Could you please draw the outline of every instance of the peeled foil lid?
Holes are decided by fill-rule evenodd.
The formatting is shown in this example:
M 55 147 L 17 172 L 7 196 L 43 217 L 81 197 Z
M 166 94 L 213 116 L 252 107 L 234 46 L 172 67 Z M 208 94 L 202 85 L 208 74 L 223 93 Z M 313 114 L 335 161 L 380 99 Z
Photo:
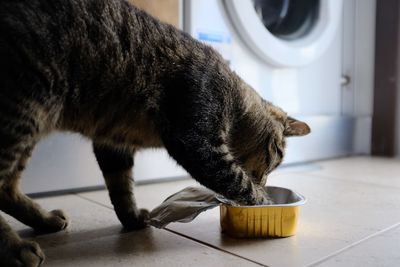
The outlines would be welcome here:
M 149 220 L 149 224 L 158 228 L 163 228 L 171 222 L 190 222 L 202 212 L 220 205 L 221 201 L 216 197 L 216 193 L 204 187 L 188 187 L 170 196 L 160 205 L 151 211 Z
M 170 196 L 160 205 L 151 211 L 149 219 L 149 224 L 158 228 L 163 228 L 172 222 L 189 222 L 193 220 L 201 213 L 209 209 L 211 209 L 223 204 L 235 206 L 240 206 L 233 201 L 227 199 L 204 187 L 188 187 Z M 290 190 L 285 188 L 269 186 L 265 188 L 267 195 L 273 200 L 274 204 L 267 206 L 297 206 L 305 203 L 305 198 L 302 196 Z M 247 206 L 250 207 L 263 207 L 261 206 Z

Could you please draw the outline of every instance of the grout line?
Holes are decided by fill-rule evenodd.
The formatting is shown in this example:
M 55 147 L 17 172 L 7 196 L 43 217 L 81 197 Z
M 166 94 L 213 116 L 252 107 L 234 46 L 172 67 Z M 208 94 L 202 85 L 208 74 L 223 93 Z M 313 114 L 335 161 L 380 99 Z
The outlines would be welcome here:
M 93 191 L 103 190 L 106 188 L 103 184 L 98 186 L 93 186 L 78 188 L 72 189 L 58 190 L 48 191 L 36 193 L 29 193 L 26 195 L 32 198 L 41 198 L 54 197 L 66 195 L 72 195 L 78 193 L 92 192 Z
M 99 205 L 108 209 L 114 210 L 113 208 L 109 206 L 99 202 L 83 196 L 79 194 L 75 193 L 76 194 L 72 194 L 80 198 L 88 201 L 95 204 Z
M 233 253 L 222 249 L 218 247 L 207 243 L 202 241 L 185 235 L 175 231 L 167 228 L 163 228 L 163 230 L 164 230 L 184 238 L 191 240 L 195 242 L 206 246 L 217 250 L 225 253 L 245 260 L 264 267 L 269 267 L 266 265 L 258 262 L 244 257 Z M 106 205 L 99 202 L 83 196 L 78 194 L 74 194 L 80 198 L 101 206 L 111 210 L 115 210 L 109 206 Z
M 32 198 L 41 198 L 58 196 L 75 194 L 105 190 L 107 189 L 105 185 L 97 185 L 95 186 L 91 186 L 75 188 L 58 190 L 54 190 L 35 193 L 28 193 L 27 195 Z M 175 182 L 195 180 L 190 178 L 190 176 L 185 175 L 183 176 L 178 176 L 163 178 L 144 180 L 134 181 L 135 186 L 143 186 L 156 184 L 171 183 Z
M 229 251 L 223 249 L 219 247 L 205 242 L 186 235 L 170 229 L 166 228 L 164 228 L 164 230 L 180 236 L 198 243 L 225 253 L 245 260 L 264 267 L 268 267 L 270 266 L 261 263 L 242 256 Z
M 400 226 L 400 222 L 381 230 L 377 232 L 359 240 L 332 253 L 322 258 L 307 265 L 307 267 L 311 267 L 316 266 L 338 255 L 343 252 L 352 248 L 366 241 L 393 229 Z

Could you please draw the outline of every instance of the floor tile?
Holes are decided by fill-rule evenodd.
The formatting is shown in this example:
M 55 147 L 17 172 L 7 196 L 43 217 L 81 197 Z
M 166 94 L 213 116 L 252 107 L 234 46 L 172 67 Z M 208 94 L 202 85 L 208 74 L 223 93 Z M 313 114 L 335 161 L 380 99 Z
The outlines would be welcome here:
M 202 214 L 194 221 L 187 224 L 175 223 L 167 227 L 179 233 L 200 241 L 210 244 L 219 248 L 269 266 L 304 266 L 378 231 L 386 228 L 400 221 L 400 213 L 392 213 L 400 208 L 400 190 L 349 181 L 320 178 L 302 173 L 276 176 L 270 179 L 270 184 L 291 188 L 304 195 L 308 199 L 308 203 L 302 208 L 298 232 L 297 236 L 280 239 L 258 240 L 243 240 L 230 238 L 220 233 L 219 218 L 219 210 L 215 209 Z
M 150 228 L 143 231 L 135 233 L 118 234 L 112 236 L 100 237 L 95 240 L 82 241 L 77 244 L 71 243 L 65 244 L 62 248 L 52 247 L 45 250 L 49 260 L 49 266 L 120 266 L 169 266 L 173 267 L 178 266 L 260 266 L 253 263 L 202 245 L 164 230 L 159 230 L 154 228 Z
M 279 168 L 269 179 L 268 184 L 290 188 L 304 195 L 308 201 L 301 211 L 298 234 L 292 237 L 280 239 L 234 239 L 220 233 L 218 208 L 204 212 L 191 223 L 173 223 L 164 230 L 152 228 L 137 233 L 121 233 L 121 227 L 112 209 L 106 190 L 68 196 L 42 199 L 38 200 L 46 207 L 52 209 L 61 207 L 68 212 L 73 221 L 72 227 L 66 232 L 40 236 L 35 238 L 43 247 L 48 257 L 49 266 L 110 266 L 116 263 L 120 266 L 162 266 L 244 266 L 254 264 L 243 258 L 269 266 L 305 266 L 316 262 L 322 266 L 400 266 L 397 250 L 400 246 L 400 226 L 377 235 L 381 231 L 400 223 L 400 213 L 394 211 L 400 210 L 400 160 L 364 157 L 354 157 L 313 163 L 302 166 Z M 151 209 L 158 205 L 170 195 L 188 186 L 199 185 L 193 179 L 179 181 L 137 186 L 135 190 L 138 206 Z M 32 236 L 33 232 L 13 220 L 12 224 L 25 236 Z
M 400 159 L 395 158 L 368 157 L 365 156 L 361 157 L 352 157 L 318 162 L 314 164 L 321 166 L 310 171 L 314 174 L 331 178 L 354 181 L 392 187 L 400 188 Z
M 34 232 L 12 218 L 6 216 L 7 221 L 24 237 L 31 238 L 39 243 L 44 251 L 47 258 L 45 266 L 175 266 L 257 266 L 256 264 L 209 247 L 203 245 L 165 230 L 150 228 L 141 231 L 126 233 L 121 232 L 121 226 L 114 213 L 111 209 L 102 206 L 73 195 L 48 198 L 37 200 L 46 209 L 61 208 L 68 213 L 72 221 L 72 225 L 65 231 L 53 234 L 35 236 Z
M 160 204 L 168 197 L 176 192 L 189 186 L 201 186 L 194 180 L 189 178 L 186 180 L 174 181 L 154 184 L 142 185 L 135 186 L 134 192 L 136 201 L 139 208 L 145 208 L 150 210 L 154 208 Z M 112 205 L 106 190 L 101 190 L 99 191 L 90 192 L 84 193 L 79 193 L 78 196 L 88 199 L 112 208 Z
M 393 229 L 387 231 L 350 248 L 343 252 L 335 256 L 330 258 L 315 266 L 328 267 L 340 266 L 353 267 L 363 266 L 364 267 L 396 267 L 400 266 L 400 255 L 399 251 L 400 247 L 400 226 L 398 226 Z

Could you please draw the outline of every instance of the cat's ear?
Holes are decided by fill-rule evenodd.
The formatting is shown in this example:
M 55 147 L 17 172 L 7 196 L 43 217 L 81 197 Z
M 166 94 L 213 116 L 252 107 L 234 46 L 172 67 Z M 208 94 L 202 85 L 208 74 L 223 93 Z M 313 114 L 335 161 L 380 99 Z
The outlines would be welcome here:
M 305 123 L 303 122 L 290 117 L 289 116 L 286 122 L 284 133 L 284 135 L 288 137 L 291 136 L 303 136 L 309 134 L 311 131 L 310 127 Z

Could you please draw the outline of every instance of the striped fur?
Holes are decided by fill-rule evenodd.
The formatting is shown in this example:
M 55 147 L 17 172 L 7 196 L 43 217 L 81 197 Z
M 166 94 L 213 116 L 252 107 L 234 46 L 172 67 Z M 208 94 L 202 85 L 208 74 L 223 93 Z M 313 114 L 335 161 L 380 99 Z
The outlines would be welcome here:
M 77 132 L 93 141 L 95 155 L 103 174 L 118 218 L 126 229 L 137 229 L 145 226 L 147 211 L 137 209 L 133 195 L 132 178 L 133 154 L 137 149 L 151 147 L 165 147 L 171 156 L 198 181 L 216 192 L 244 204 L 268 203 L 269 199 L 263 192 L 261 185 L 265 183 L 267 175 L 282 162 L 285 144 L 285 136 L 302 135 L 309 133 L 308 125 L 286 116 L 285 112 L 260 98 L 258 94 L 229 69 L 222 58 L 212 49 L 171 26 L 164 24 L 122 0 L 1 0 L 0 8 L 0 209 L 33 228 L 48 231 L 63 230 L 68 224 L 68 219 L 61 210 L 46 212 L 20 191 L 18 185 L 23 170 L 36 143 L 49 133 L 55 130 Z M 37 244 L 21 240 L 0 217 L 0 265 L 14 265 L 39 266 L 45 257 Z

